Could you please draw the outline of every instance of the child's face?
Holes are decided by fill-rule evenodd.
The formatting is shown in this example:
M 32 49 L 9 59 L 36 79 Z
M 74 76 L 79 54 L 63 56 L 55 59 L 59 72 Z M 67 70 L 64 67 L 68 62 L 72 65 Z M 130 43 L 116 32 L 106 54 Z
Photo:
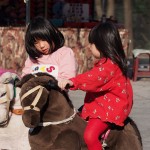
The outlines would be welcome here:
M 34 44 L 35 48 L 39 51 L 45 55 L 48 55 L 50 52 L 50 46 L 48 42 L 43 40 L 36 40 L 36 42 Z
M 89 47 L 92 53 L 95 58 L 100 58 L 100 53 L 98 49 L 96 48 L 95 44 L 90 44 Z

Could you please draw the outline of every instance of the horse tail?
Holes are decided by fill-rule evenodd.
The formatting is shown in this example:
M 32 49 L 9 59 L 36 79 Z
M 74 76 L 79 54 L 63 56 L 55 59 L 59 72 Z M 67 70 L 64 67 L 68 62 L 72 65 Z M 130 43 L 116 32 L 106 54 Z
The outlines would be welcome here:
M 125 124 L 128 123 L 130 123 L 134 130 L 140 142 L 141 146 L 142 147 L 143 147 L 142 140 L 142 138 L 139 130 L 136 124 L 133 120 L 134 119 L 132 119 L 129 117 L 128 116 L 125 122 Z

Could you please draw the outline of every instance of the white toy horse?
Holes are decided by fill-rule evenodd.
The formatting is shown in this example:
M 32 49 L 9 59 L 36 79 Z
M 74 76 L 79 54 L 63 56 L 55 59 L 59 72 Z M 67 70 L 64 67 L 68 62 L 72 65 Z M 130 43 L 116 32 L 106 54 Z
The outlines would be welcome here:
M 23 122 L 22 121 L 22 117 L 21 112 L 22 114 L 22 108 L 20 104 L 20 99 L 19 95 L 20 91 L 20 88 L 16 87 L 15 84 L 18 81 L 16 80 L 20 80 L 19 76 L 11 70 L 1 69 L 0 67 L 0 150 L 2 149 L 13 150 L 30 150 L 30 148 L 28 140 L 28 128 L 24 126 Z
M 15 106 L 12 107 L 21 107 L 20 104 L 19 95 L 20 91 L 19 90 L 21 89 L 15 89 L 15 81 L 18 80 L 19 80 L 19 78 L 17 74 L 10 72 L 5 72 L 0 75 L 0 126 L 7 126 L 8 123 L 11 115 L 10 110 L 10 102 L 15 99 Z M 15 92 L 16 91 L 18 92 Z

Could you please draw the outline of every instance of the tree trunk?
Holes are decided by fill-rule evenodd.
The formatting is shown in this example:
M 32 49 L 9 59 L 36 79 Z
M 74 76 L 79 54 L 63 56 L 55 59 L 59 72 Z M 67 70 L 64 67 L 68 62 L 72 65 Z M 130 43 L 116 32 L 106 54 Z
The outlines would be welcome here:
M 114 13 L 115 7 L 114 0 L 108 0 L 107 3 L 108 1 L 107 10 L 107 17 L 113 16 L 114 18 Z
M 94 20 L 96 20 L 100 21 L 102 14 L 102 9 L 101 0 L 94 0 Z
M 125 28 L 128 29 L 129 33 L 129 48 L 127 54 L 127 56 L 131 56 L 133 48 L 133 37 L 132 22 L 132 4 L 131 0 L 126 0 L 122 1 L 124 2 L 124 16 L 125 24 Z

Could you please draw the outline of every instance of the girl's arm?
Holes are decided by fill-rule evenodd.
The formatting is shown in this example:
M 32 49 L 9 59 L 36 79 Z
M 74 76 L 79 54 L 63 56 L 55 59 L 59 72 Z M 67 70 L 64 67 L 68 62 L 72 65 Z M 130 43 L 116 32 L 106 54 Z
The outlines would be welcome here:
M 111 84 L 114 82 L 109 83 L 110 81 L 111 80 L 112 80 L 115 75 L 115 70 L 116 70 L 114 66 L 113 65 L 107 66 L 104 65 L 100 67 L 95 67 L 91 70 L 79 75 L 74 78 L 69 79 L 73 82 L 73 88 L 72 86 L 71 90 L 77 90 L 79 89 L 84 91 L 93 92 L 98 92 L 107 90 L 111 90 L 109 89 L 112 88 L 113 85 Z
M 30 59 L 29 57 L 28 57 L 25 62 L 25 64 L 22 70 L 22 72 L 21 77 L 22 77 L 27 74 L 31 73 L 31 67 L 33 63 Z
M 73 86 L 73 82 L 71 80 L 67 79 L 63 79 L 63 80 L 58 81 L 58 86 L 63 90 L 67 90 L 66 87 L 67 89 L 67 85 L 69 85 L 69 88 Z
M 72 50 L 73 49 L 68 48 L 62 51 L 64 52 L 60 54 L 59 59 L 59 71 L 58 80 L 67 79 L 71 78 L 76 76 L 77 72 L 77 69 L 78 67 L 74 53 Z

